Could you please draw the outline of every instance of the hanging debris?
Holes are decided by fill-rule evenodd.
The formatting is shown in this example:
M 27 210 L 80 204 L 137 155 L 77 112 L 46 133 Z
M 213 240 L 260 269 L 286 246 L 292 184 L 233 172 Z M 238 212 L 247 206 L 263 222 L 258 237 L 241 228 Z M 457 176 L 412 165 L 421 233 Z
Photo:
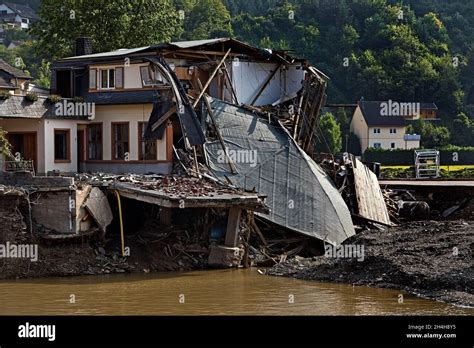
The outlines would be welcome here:
M 326 173 L 303 151 L 277 119 L 273 117 L 269 119 L 262 115 L 212 98 L 211 103 L 215 120 L 229 154 L 236 166 L 237 173 L 232 173 L 221 143 L 217 140 L 207 142 L 204 147 L 209 167 L 213 174 L 223 182 L 228 182 L 247 191 L 255 191 L 267 196 L 267 204 L 270 210 L 268 214 L 257 212 L 256 215 L 289 230 L 333 244 L 339 244 L 355 233 L 349 211 L 336 188 Z

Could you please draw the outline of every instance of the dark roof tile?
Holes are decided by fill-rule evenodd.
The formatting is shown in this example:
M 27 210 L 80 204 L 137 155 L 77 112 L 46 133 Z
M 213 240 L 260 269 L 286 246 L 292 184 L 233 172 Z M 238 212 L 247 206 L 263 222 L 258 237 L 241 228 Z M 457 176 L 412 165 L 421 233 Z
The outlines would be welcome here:
M 0 58 L 0 70 L 2 70 L 6 72 L 14 77 L 24 79 L 31 79 L 31 77 L 29 76 L 24 72 L 12 66 Z
M 55 105 L 49 102 L 46 97 L 39 96 L 37 101 L 32 102 L 27 100 L 24 96 L 16 95 L 11 95 L 10 98 L 4 100 L 0 100 L 0 118 L 26 118 L 30 119 L 53 118 L 59 118 L 55 113 Z M 74 116 L 69 119 L 87 119 L 87 116 Z
M 362 112 L 363 116 L 366 121 L 368 126 L 404 126 L 408 125 L 408 120 L 401 116 L 389 116 L 381 115 L 382 105 L 383 101 L 359 101 L 358 104 Z M 420 109 L 437 110 L 436 104 L 432 103 L 420 103 Z
M 30 6 L 8 2 L 0 2 L 10 8 L 12 10 L 19 15 L 23 17 L 33 19 L 37 19 L 38 17 L 36 13 Z

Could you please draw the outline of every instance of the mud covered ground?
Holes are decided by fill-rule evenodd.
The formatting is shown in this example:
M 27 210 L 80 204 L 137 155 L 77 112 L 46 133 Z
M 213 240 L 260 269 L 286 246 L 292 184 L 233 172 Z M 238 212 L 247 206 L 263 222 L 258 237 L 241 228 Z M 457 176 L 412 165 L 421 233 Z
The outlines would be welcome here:
M 424 297 L 464 306 L 474 306 L 474 269 L 473 265 L 474 245 L 474 221 L 455 220 L 457 221 L 424 221 L 410 222 L 384 231 L 374 230 L 367 230 L 345 241 L 344 244 L 364 245 L 364 259 L 350 258 L 332 258 L 324 256 L 309 258 L 296 258 L 274 266 L 267 274 L 277 276 L 283 276 L 309 280 L 350 283 L 350 284 L 399 289 Z
M 33 262 L 28 259 L 0 259 L 0 279 L 38 278 L 42 277 L 65 276 L 93 275 L 117 273 L 144 273 L 166 271 L 185 271 L 203 268 L 207 259 L 207 253 L 202 253 L 205 257 L 177 254 L 173 257 L 167 255 L 161 249 L 139 245 L 134 237 L 126 238 L 126 245 L 131 249 L 131 256 L 122 258 L 119 243 L 111 242 L 104 246 L 93 241 L 72 242 L 49 245 L 37 239 L 23 239 L 23 244 L 38 243 L 38 260 Z M 21 244 L 17 239 L 15 243 Z

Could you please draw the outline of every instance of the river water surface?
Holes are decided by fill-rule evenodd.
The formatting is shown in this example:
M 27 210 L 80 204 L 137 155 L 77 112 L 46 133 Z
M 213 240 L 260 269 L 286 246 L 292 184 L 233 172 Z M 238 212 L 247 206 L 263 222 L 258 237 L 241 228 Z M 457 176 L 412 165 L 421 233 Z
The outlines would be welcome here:
M 425 315 L 474 314 L 474 309 L 461 308 L 439 302 L 417 298 L 399 291 L 355 286 L 344 284 L 322 283 L 261 275 L 254 269 L 235 270 L 198 271 L 179 273 L 145 274 L 132 274 L 8 281 L 0 281 L 0 315 L 355 315 L 418 314 Z M 403 294 L 403 303 L 399 303 L 399 294 Z

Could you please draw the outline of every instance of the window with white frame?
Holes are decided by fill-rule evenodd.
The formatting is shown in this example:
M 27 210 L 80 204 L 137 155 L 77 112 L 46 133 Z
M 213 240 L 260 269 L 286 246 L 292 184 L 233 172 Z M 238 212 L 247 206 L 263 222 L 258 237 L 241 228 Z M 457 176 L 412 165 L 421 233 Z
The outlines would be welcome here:
M 396 134 L 397 133 L 397 129 L 395 128 L 390 128 L 390 134 Z
M 396 144 L 392 142 L 391 145 L 391 149 L 395 149 Z
M 115 69 L 101 69 L 100 72 L 100 85 L 101 89 L 114 89 L 115 87 Z
M 374 143 L 374 148 L 381 148 L 381 143 Z
M 380 128 L 374 128 L 373 131 L 374 134 L 380 134 L 381 132 Z

